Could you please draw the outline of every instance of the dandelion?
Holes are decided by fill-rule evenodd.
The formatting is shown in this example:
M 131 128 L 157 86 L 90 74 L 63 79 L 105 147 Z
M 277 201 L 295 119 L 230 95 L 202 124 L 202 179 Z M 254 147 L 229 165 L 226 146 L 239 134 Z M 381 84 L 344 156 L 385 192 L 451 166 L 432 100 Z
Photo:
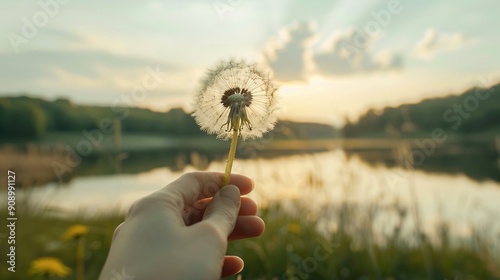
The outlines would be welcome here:
M 261 137 L 263 133 L 273 128 L 276 121 L 275 112 L 275 93 L 277 89 L 272 83 L 268 74 L 259 69 L 256 64 L 250 64 L 242 60 L 231 59 L 219 63 L 215 68 L 208 70 L 206 76 L 202 81 L 195 100 L 193 116 L 200 127 L 210 134 L 216 134 L 218 138 L 226 140 L 231 139 L 231 144 L 223 184 L 228 183 L 236 148 L 238 137 L 243 139 Z
M 84 236 L 88 233 L 89 229 L 87 226 L 79 224 L 75 224 L 67 229 L 64 233 L 62 237 L 62 239 L 67 241 L 70 240 L 78 239 Z
M 50 257 L 41 257 L 31 262 L 31 266 L 28 274 L 34 275 L 38 275 L 42 276 L 46 278 L 51 277 L 58 277 L 62 278 L 68 276 L 71 271 L 71 269 L 63 264 L 58 258 Z
M 67 229 L 62 236 L 62 240 L 72 241 L 76 241 L 76 262 L 77 280 L 83 280 L 84 276 L 85 243 L 84 237 L 88 234 L 89 230 L 87 226 L 80 224 L 75 224 Z

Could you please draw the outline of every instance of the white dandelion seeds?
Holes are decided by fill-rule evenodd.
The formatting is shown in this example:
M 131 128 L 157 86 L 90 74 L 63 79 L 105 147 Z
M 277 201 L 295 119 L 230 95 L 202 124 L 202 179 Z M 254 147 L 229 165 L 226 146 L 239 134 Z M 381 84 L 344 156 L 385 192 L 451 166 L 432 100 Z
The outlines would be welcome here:
M 259 69 L 256 64 L 249 64 L 242 60 L 231 59 L 227 61 L 222 61 L 215 67 L 207 71 L 206 75 L 202 80 L 195 99 L 193 116 L 201 129 L 222 139 L 227 140 L 231 138 L 236 120 L 239 119 L 239 136 L 243 139 L 261 137 L 263 133 L 273 128 L 276 121 L 275 110 L 275 93 L 277 89 L 272 83 L 268 74 Z
M 205 78 L 201 80 L 201 85 L 196 96 L 193 115 L 200 128 L 211 134 L 216 134 L 219 139 L 232 139 L 223 180 L 223 185 L 228 185 L 239 136 L 244 139 L 249 138 L 261 137 L 263 133 L 273 128 L 276 121 L 275 110 L 275 93 L 277 89 L 272 83 L 268 74 L 259 69 L 255 64 L 249 64 L 242 60 L 231 59 L 227 61 L 221 61 L 215 68 L 208 70 Z

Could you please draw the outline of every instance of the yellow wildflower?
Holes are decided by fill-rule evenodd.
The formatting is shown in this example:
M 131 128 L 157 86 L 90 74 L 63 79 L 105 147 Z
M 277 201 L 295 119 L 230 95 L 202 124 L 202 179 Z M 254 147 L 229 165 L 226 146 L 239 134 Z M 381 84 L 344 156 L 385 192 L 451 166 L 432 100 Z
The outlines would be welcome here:
M 77 224 L 68 228 L 65 232 L 62 237 L 63 240 L 74 240 L 86 235 L 89 231 L 89 228 L 86 226 L 81 224 Z
M 65 266 L 58 258 L 50 257 L 41 257 L 31 262 L 31 266 L 28 274 L 34 275 L 38 275 L 56 277 L 66 277 L 71 272 L 70 268 Z

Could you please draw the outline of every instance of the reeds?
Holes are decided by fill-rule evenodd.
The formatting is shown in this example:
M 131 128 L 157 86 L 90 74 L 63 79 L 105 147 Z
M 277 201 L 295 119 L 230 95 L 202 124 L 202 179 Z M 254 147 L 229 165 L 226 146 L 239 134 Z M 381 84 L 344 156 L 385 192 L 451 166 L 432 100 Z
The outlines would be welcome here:
M 19 175 L 16 179 L 16 187 L 28 187 L 47 184 L 46 183 L 57 181 L 58 179 L 52 167 L 52 163 L 57 162 L 65 162 L 65 157 L 66 155 L 63 146 L 57 146 L 53 147 L 28 144 L 23 150 L 13 145 L 6 145 L 0 146 L 0 170 L 13 170 Z M 6 182 L 6 172 L 2 172 L 0 175 L 0 181 Z

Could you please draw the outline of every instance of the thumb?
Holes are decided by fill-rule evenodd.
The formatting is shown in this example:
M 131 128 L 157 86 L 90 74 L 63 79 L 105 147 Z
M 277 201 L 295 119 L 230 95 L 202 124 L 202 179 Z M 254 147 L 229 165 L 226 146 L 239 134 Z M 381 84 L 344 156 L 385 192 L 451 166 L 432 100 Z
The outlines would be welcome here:
M 213 198 L 213 199 L 206 209 L 202 220 L 211 223 L 217 228 L 221 230 L 224 235 L 227 236 L 232 232 L 237 218 L 240 206 L 240 192 L 239 188 L 233 185 L 226 185 L 219 190 Z

